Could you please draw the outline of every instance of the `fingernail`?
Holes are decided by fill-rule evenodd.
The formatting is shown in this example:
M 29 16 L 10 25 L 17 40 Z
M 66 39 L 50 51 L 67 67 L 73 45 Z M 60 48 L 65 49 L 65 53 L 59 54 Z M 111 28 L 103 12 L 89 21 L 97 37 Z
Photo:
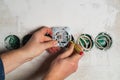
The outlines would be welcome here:
M 82 51 L 78 54 L 83 55 L 83 51 Z
M 58 42 L 56 40 L 54 43 L 55 48 L 56 47 L 58 46 Z
M 55 45 L 54 46 L 54 47 L 58 47 L 58 44 L 57 44 Z
M 59 42 L 56 41 L 54 41 L 54 45 L 55 45 Z

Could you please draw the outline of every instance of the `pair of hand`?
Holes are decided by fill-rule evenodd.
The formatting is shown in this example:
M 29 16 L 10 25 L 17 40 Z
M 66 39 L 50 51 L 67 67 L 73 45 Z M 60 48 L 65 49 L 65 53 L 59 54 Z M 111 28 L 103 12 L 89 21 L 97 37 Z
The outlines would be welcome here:
M 63 53 L 60 53 L 62 54 L 58 56 L 52 63 L 50 68 L 48 72 L 44 78 L 44 80 L 62 80 L 64 79 L 77 70 L 78 64 L 79 59 L 83 56 L 78 54 L 80 53 L 78 53 L 74 52 L 74 44 L 71 44 L 69 48 Z M 29 58 L 33 58 L 39 55 L 45 50 L 52 47 L 55 47 L 57 43 L 58 42 L 53 40 L 49 37 L 45 36 L 46 33 L 51 34 L 52 34 L 52 32 L 51 28 L 45 27 L 39 30 L 40 31 L 35 32 L 31 38 L 24 47 L 20 48 L 27 53 L 28 53 Z

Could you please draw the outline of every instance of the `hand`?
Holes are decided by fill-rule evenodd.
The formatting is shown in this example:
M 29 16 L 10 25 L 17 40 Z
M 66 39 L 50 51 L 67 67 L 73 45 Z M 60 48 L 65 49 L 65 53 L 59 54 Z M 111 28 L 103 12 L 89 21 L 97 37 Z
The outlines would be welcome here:
M 51 28 L 45 27 L 43 27 L 43 28 L 33 34 L 31 38 L 24 47 L 20 48 L 29 55 L 26 56 L 30 56 L 28 57 L 33 58 L 39 55 L 45 50 L 49 48 L 54 47 L 57 43 L 57 41 L 51 39 L 50 37 L 46 36 L 45 37 L 46 33 L 48 34 L 52 34 L 52 32 Z
M 74 50 L 74 46 L 75 45 L 71 44 L 70 48 L 65 52 L 57 57 L 53 62 L 51 65 L 50 69 L 46 75 L 44 79 L 45 80 L 63 80 L 71 74 L 77 70 L 78 66 L 79 59 L 81 58 L 83 54 L 82 55 L 80 51 L 80 55 L 79 53 L 75 53 Z
M 61 49 L 58 45 L 57 47 L 52 47 L 47 49 L 47 52 L 51 54 L 55 54 L 61 51 L 62 47 Z
M 24 63 L 30 60 L 39 55 L 45 50 L 48 48 L 53 47 L 57 44 L 57 42 L 52 40 L 52 39 L 44 35 L 47 34 L 45 33 L 52 34 L 52 30 L 49 28 L 45 27 L 41 29 L 33 34 L 31 38 L 27 43 L 26 45 L 19 49 L 10 51 L 2 54 L 1 57 L 2 60 L 4 65 L 4 70 L 6 74 L 12 71 L 19 66 Z

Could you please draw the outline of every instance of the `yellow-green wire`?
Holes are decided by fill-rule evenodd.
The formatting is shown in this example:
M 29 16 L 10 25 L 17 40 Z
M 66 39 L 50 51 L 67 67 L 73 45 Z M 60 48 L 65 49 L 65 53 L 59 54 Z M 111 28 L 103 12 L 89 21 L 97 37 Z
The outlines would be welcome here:
M 79 53 L 81 51 L 83 51 L 77 46 L 78 45 L 73 42 L 73 41 L 69 41 L 73 44 L 74 44 L 74 49 Z

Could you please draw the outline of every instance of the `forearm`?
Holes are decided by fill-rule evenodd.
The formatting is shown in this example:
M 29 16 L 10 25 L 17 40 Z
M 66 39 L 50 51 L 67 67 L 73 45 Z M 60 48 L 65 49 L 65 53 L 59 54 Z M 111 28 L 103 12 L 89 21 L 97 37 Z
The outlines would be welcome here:
M 15 50 L 5 53 L 4 52 L 1 56 L 1 58 L 3 62 L 5 74 L 6 74 L 17 68 L 19 66 L 24 63 L 30 59 L 27 55 L 26 57 L 25 54 L 29 54 L 24 51 L 20 49 L 17 50 Z

